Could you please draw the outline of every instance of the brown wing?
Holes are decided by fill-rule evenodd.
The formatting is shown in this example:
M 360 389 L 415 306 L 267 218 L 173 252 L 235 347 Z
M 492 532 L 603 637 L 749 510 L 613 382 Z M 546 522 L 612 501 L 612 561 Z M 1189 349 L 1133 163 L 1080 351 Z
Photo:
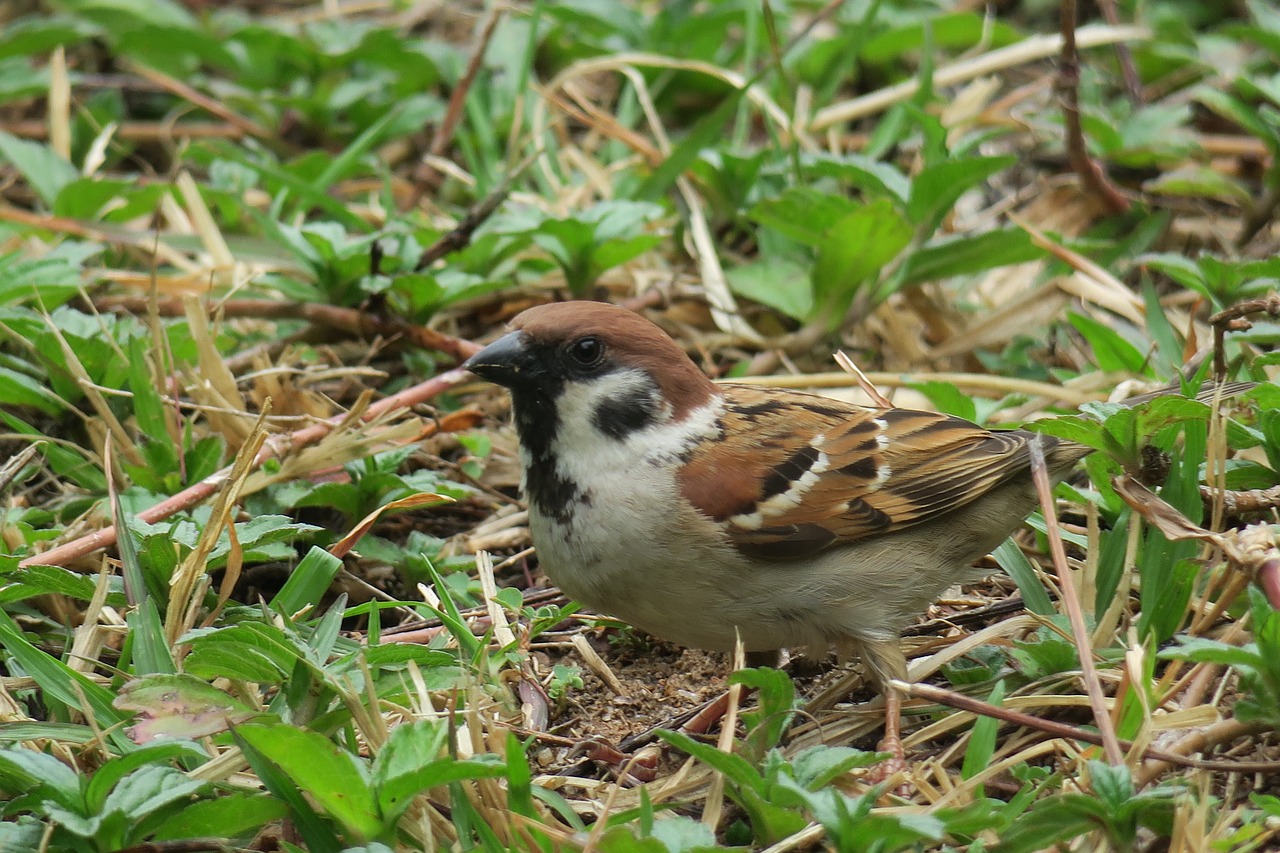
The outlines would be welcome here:
M 992 432 L 959 418 L 919 411 L 866 409 L 807 394 L 724 385 L 726 407 L 720 422 L 723 430 L 747 439 L 736 445 L 722 443 L 695 452 L 682 470 L 682 494 L 712 519 L 722 524 L 734 545 L 745 553 L 772 559 L 802 558 L 838 543 L 848 543 L 872 534 L 905 528 L 940 516 L 966 505 L 1015 475 L 1029 470 L 1028 432 Z

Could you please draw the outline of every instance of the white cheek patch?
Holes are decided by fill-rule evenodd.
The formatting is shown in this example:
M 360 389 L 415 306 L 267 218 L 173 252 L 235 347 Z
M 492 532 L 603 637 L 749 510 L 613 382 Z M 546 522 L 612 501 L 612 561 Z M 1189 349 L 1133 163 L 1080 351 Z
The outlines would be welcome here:
M 553 448 L 558 473 L 571 481 L 581 483 L 598 482 L 603 476 L 637 476 L 641 468 L 656 460 L 665 461 L 676 458 L 694 442 L 714 433 L 722 404 L 718 398 L 704 406 L 691 412 L 681 421 L 674 421 L 671 406 L 664 401 L 658 407 L 650 423 L 620 436 L 603 433 L 596 418 L 601 406 L 624 397 L 658 393 L 653 381 L 646 372 L 632 369 L 616 371 L 593 381 L 568 382 L 557 401 L 559 425 Z

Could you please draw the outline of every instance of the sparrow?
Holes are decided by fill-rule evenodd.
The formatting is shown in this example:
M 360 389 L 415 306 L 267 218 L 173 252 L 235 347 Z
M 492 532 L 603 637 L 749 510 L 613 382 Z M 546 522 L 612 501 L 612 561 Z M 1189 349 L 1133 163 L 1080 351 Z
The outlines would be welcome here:
M 955 416 L 897 408 L 867 408 L 797 391 L 713 383 L 660 327 L 627 309 L 596 302 L 568 302 L 530 308 L 513 319 L 510 332 L 465 361 L 466 369 L 510 391 L 533 542 L 546 575 L 570 598 L 666 640 L 691 648 L 732 651 L 739 638 L 749 653 L 798 648 L 820 656 L 833 646 L 845 656 L 859 652 L 874 684 L 886 696 L 886 748 L 902 758 L 898 736 L 900 701 L 886 686 L 890 679 L 908 680 L 899 631 L 952 585 L 987 574 L 971 565 L 1006 539 L 1037 504 L 1031 477 L 1029 445 L 1040 441 L 1052 480 L 1061 480 L 1090 448 L 1018 429 L 990 430 Z

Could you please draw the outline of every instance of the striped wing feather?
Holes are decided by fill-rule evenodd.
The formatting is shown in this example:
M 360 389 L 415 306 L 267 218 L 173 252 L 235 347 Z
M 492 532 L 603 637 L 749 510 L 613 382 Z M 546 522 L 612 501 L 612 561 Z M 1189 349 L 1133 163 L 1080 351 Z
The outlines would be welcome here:
M 684 496 L 708 516 L 721 523 L 734 545 L 745 553 L 770 559 L 805 558 L 833 545 L 851 543 L 869 535 L 902 529 L 942 516 L 973 501 L 1029 467 L 1028 432 L 990 431 L 959 418 L 929 412 L 866 409 L 809 394 L 723 385 L 726 403 L 720 426 L 723 432 L 748 438 L 735 446 L 721 442 L 696 451 L 686 464 L 681 484 Z

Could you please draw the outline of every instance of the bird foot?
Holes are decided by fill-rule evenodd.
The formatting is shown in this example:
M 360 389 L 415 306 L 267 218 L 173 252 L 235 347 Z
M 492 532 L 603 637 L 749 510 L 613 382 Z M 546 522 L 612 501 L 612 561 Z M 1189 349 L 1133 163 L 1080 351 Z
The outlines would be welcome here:
M 900 738 L 895 735 L 886 735 L 877 745 L 877 751 L 891 753 L 891 757 L 872 768 L 867 777 L 868 781 L 874 785 L 889 781 L 898 776 L 903 777 L 896 788 L 891 789 L 891 793 L 901 797 L 909 797 L 912 791 L 912 786 L 907 782 L 905 775 L 908 765 Z

